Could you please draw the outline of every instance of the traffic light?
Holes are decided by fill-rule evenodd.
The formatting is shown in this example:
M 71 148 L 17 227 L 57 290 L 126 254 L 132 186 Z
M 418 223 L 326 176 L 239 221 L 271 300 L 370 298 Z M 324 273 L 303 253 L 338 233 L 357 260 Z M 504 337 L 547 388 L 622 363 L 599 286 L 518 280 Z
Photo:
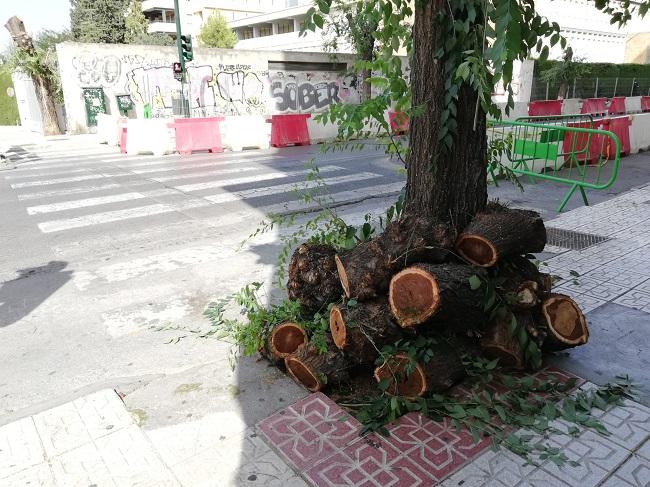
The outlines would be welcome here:
M 182 80 L 183 74 L 183 67 L 181 63 L 179 62 L 174 62 L 173 65 L 173 70 L 174 78 L 177 80 Z
M 191 35 L 182 35 L 181 40 L 182 56 L 185 61 L 192 61 L 193 59 L 192 44 Z

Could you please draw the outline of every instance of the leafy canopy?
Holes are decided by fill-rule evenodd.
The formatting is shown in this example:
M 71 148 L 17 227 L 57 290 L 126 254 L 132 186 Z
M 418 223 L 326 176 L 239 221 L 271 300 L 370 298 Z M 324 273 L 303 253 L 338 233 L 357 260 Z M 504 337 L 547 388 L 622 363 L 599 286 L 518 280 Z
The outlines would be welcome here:
M 126 25 L 125 21 L 129 0 L 71 0 L 70 18 L 72 35 L 75 41 L 90 43 L 125 43 Z
M 148 32 L 148 22 L 142 11 L 142 5 L 141 0 L 132 0 L 128 9 L 128 13 L 125 19 L 125 41 L 131 44 L 136 43 L 137 39 L 145 37 Z
M 217 11 L 215 11 L 201 28 L 198 37 L 201 44 L 207 47 L 224 48 L 232 49 L 238 41 L 238 39 L 236 35 L 228 25 L 226 19 Z

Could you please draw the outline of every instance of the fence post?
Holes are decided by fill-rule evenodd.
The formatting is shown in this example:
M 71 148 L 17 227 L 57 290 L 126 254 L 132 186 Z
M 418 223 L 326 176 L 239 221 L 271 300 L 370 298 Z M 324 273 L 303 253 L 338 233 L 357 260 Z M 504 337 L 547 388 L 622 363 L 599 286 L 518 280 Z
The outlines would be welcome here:
M 637 78 L 633 78 L 632 81 L 631 87 L 631 91 L 630 95 L 631 97 L 634 96 L 634 86 L 636 79 Z
M 600 78 L 596 77 L 596 82 L 595 89 L 594 98 L 597 98 L 598 96 L 598 91 L 599 79 Z
M 576 98 L 575 94 L 576 90 L 576 84 L 577 80 L 578 79 L 574 78 L 573 87 L 573 94 L 572 98 Z
M 613 96 L 614 97 L 616 96 L 616 92 L 618 83 L 618 77 L 615 78 L 615 83 L 614 87 Z
M 547 81 L 546 84 L 546 89 L 545 100 L 548 100 L 549 98 L 549 83 L 551 82 Z

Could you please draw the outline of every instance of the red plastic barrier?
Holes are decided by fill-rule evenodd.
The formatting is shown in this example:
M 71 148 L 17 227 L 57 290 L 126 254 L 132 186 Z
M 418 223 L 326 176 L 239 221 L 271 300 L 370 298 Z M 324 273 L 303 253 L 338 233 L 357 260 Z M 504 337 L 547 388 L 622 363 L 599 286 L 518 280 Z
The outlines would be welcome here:
M 194 151 L 207 150 L 211 152 L 223 152 L 223 146 L 219 126 L 219 122 L 223 121 L 224 117 L 208 117 L 204 118 L 183 118 L 175 119 L 173 124 L 169 125 L 175 129 L 176 139 L 176 146 L 177 152 L 183 155 L 189 155 Z
M 581 114 L 601 114 L 607 113 L 608 110 L 606 105 L 607 99 L 605 98 L 588 98 L 583 101 L 581 110 Z
M 587 163 L 592 162 L 597 162 L 604 146 L 602 136 L 591 134 L 571 132 L 566 132 L 564 137 L 563 148 L 565 161 L 568 162 L 574 157 L 579 162 Z M 590 122 L 571 123 L 567 124 L 568 127 L 594 129 L 600 129 L 602 120 L 594 120 L 593 127 Z
M 613 117 L 603 120 L 601 128 L 612 132 L 619 138 L 620 144 L 620 151 L 622 155 L 628 155 L 630 152 L 630 139 L 629 128 L 631 124 L 630 117 L 624 116 L 622 117 Z M 603 155 L 611 160 L 615 158 L 616 151 L 614 143 L 611 138 L 608 137 L 606 141 Z
M 409 129 L 409 120 L 407 116 L 402 112 L 394 112 L 390 111 L 389 114 L 389 122 L 392 133 L 396 135 L 402 135 L 407 133 Z
M 625 114 L 626 112 L 625 101 L 626 97 L 613 97 L 610 101 L 610 105 L 608 111 L 609 115 Z
M 650 96 L 641 96 L 641 111 L 644 112 L 650 112 Z
M 528 116 L 540 116 L 557 115 L 561 115 L 562 109 L 562 100 L 541 100 L 530 102 L 528 106 Z
M 296 145 L 311 145 L 307 124 L 307 119 L 312 116 L 309 114 L 288 114 L 286 115 L 272 115 L 270 119 L 267 119 L 267 123 L 271 123 L 271 146 L 276 147 L 286 147 L 291 144 Z

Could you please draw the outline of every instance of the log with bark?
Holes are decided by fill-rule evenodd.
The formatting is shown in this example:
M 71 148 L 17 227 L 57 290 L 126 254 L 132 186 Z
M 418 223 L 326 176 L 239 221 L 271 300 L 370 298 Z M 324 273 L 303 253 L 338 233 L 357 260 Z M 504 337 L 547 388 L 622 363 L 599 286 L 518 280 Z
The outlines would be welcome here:
M 346 382 L 350 377 L 351 361 L 339 349 L 335 347 L 330 336 L 326 335 L 325 341 L 328 349 L 322 354 L 311 341 L 294 354 L 285 358 L 285 365 L 289 374 L 294 380 L 313 392 L 319 391 L 328 384 Z
M 574 347 L 587 343 L 589 337 L 589 333 L 585 317 L 576 302 L 568 296 L 560 294 L 551 294 L 548 298 L 543 301 L 541 308 L 541 319 L 539 325 L 545 335 L 544 348 L 548 350 L 560 350 Z
M 417 264 L 402 270 L 391 279 L 388 298 L 392 314 L 399 325 L 405 328 L 417 326 L 427 322 L 443 324 L 451 331 L 462 332 L 483 327 L 487 319 L 483 304 L 484 292 L 482 288 L 472 289 L 469 281 L 472 276 L 478 276 L 481 280 L 485 280 L 485 270 L 461 264 L 447 263 L 445 264 Z
M 375 369 L 374 376 L 377 382 L 387 381 L 386 393 L 390 395 L 401 396 L 412 398 L 418 397 L 430 392 L 443 392 L 462 380 L 466 375 L 464 367 L 457 353 L 449 347 L 438 347 L 428 362 L 417 362 L 410 358 L 407 354 L 399 353 L 389 358 L 381 365 Z
M 262 354 L 272 362 L 283 362 L 287 356 L 297 353 L 308 341 L 307 335 L 303 327 L 293 322 L 285 322 L 276 326 L 271 330 Z
M 450 225 L 433 222 L 406 214 L 398 220 L 390 223 L 384 232 L 371 240 L 360 243 L 352 249 L 341 252 L 336 255 L 336 264 L 341 284 L 347 297 L 353 297 L 361 301 L 373 299 L 383 294 L 387 290 L 390 279 L 393 274 L 411 263 L 418 262 L 440 263 L 448 259 L 456 237 L 456 232 Z
M 500 366 L 522 369 L 524 366 L 524 356 L 518 341 L 516 337 L 510 334 L 509 327 L 512 317 L 509 313 L 504 316 L 496 318 L 480 341 L 480 346 L 484 354 L 488 357 L 493 359 L 498 358 Z M 528 330 L 530 322 L 532 322 L 532 316 L 528 313 L 517 313 L 514 318 Z
M 293 253 L 288 269 L 288 275 L 287 290 L 289 299 L 296 300 L 305 308 L 311 311 L 315 311 L 324 307 L 340 298 L 342 294 L 342 288 L 338 277 L 334 258 L 336 253 L 332 246 L 307 242 L 299 246 Z
M 538 270 L 537 266 L 527 258 L 520 256 L 513 256 L 499 263 L 497 268 L 498 272 L 495 281 L 500 292 L 508 298 L 509 304 L 516 308 L 523 309 L 530 309 L 534 308 L 551 293 L 552 280 L 550 274 L 542 273 Z
M 330 330 L 335 345 L 346 353 L 350 360 L 358 364 L 366 364 L 373 363 L 377 358 L 382 347 L 393 343 L 399 339 L 403 331 L 393 320 L 385 298 L 380 298 L 375 300 L 357 303 L 354 307 L 339 305 L 333 306 L 330 311 Z
M 533 253 L 543 251 L 547 240 L 545 227 L 542 219 L 536 211 L 508 208 L 493 201 L 481 212 L 476 215 L 458 238 L 455 246 L 457 253 L 469 263 L 483 267 L 492 267 L 501 259 L 509 256 Z

